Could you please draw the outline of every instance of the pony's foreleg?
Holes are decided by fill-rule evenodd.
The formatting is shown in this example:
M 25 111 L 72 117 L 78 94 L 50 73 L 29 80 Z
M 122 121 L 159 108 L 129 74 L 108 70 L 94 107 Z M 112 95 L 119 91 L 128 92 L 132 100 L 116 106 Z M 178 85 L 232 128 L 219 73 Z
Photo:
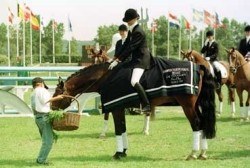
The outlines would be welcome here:
M 231 117 L 234 118 L 235 116 L 236 109 L 235 108 L 235 101 L 232 101 L 231 104 Z
M 151 121 L 155 120 L 155 106 L 151 105 L 151 110 L 150 114 L 148 113 L 146 113 L 144 119 L 144 123 L 143 134 L 148 135 L 149 135 L 149 133 L 150 119 Z
M 113 112 L 112 112 L 114 123 L 115 129 L 116 141 L 117 145 L 116 152 L 113 156 L 114 159 L 120 159 L 127 156 L 126 151 L 128 148 L 128 143 L 126 131 L 126 126 L 125 113 L 124 109 L 120 110 L 117 110 Z
M 102 138 L 106 137 L 106 133 L 108 129 L 108 125 L 109 113 L 105 113 L 104 116 L 103 128 L 101 134 L 100 133 L 100 138 Z
M 144 122 L 143 134 L 148 135 L 149 135 L 149 130 L 150 118 L 150 114 L 147 113 L 146 115 L 145 113 Z

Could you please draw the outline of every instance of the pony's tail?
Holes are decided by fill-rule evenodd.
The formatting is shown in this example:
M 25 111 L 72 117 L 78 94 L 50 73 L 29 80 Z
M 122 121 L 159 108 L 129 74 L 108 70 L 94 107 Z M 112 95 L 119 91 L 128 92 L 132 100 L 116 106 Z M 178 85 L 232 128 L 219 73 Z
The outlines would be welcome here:
M 201 109 L 201 128 L 203 129 L 204 135 L 206 138 L 211 139 L 215 137 L 216 133 L 216 127 L 215 129 L 216 124 L 216 120 L 215 109 L 216 111 L 215 102 L 215 85 L 214 80 L 212 75 L 206 67 L 201 65 L 200 67 L 202 71 L 203 69 L 204 74 L 202 80 L 202 85 L 200 93 L 198 99 L 198 104 L 196 104 L 196 106 L 198 105 Z

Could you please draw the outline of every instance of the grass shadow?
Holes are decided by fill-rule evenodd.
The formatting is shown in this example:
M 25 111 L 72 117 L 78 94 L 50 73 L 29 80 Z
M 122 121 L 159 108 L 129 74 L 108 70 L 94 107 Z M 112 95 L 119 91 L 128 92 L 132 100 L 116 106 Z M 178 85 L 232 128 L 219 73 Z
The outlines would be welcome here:
M 210 153 L 214 153 L 214 156 L 211 156 L 210 159 L 219 160 L 231 160 L 233 158 L 246 158 L 250 157 L 250 150 L 249 149 L 245 150 L 241 150 L 229 151 L 218 152 L 214 151 Z M 217 153 L 219 154 L 216 154 Z

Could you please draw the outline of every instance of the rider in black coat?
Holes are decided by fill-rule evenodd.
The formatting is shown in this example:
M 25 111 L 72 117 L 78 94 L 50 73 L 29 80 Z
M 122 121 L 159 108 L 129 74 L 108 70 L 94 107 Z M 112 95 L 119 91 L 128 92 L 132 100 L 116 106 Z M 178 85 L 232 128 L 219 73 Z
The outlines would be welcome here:
M 248 58 L 249 61 L 250 55 L 250 25 L 249 25 L 245 27 L 245 33 L 246 37 L 240 40 L 239 47 L 238 49 L 241 54 L 246 58 Z
M 215 61 L 218 61 L 218 58 L 217 60 L 219 50 L 218 43 L 214 40 L 214 36 L 213 31 L 208 31 L 206 34 L 206 36 L 207 38 L 203 47 L 201 50 L 201 52 L 204 56 L 207 61 L 210 61 L 213 66 L 216 78 L 217 87 L 219 88 L 221 83 L 221 73 L 220 71 L 214 64 Z
M 131 56 L 131 60 L 129 62 L 133 69 L 131 80 L 131 84 L 135 89 L 139 96 L 142 103 L 143 108 L 142 111 L 145 112 L 149 113 L 151 110 L 150 103 L 148 99 L 147 95 L 144 89 L 140 83 L 140 79 L 143 74 L 145 70 L 150 69 L 152 57 L 148 48 L 146 39 L 146 35 L 138 23 L 139 15 L 135 9 L 130 9 L 126 10 L 125 15 L 123 19 L 124 22 L 127 22 L 129 29 L 128 35 L 120 51 L 115 54 L 114 60 L 110 65 L 109 69 L 113 69 L 119 62 L 124 61 L 129 57 Z

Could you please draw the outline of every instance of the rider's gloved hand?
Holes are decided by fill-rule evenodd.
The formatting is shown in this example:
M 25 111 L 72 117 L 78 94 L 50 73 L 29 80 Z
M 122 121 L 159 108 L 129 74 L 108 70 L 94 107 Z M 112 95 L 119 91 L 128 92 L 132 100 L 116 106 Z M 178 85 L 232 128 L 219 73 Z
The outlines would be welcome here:
M 108 69 L 111 70 L 116 66 L 117 66 L 119 62 L 116 60 L 115 60 L 110 64 Z
M 210 61 L 210 57 L 206 57 L 204 58 L 208 61 Z

